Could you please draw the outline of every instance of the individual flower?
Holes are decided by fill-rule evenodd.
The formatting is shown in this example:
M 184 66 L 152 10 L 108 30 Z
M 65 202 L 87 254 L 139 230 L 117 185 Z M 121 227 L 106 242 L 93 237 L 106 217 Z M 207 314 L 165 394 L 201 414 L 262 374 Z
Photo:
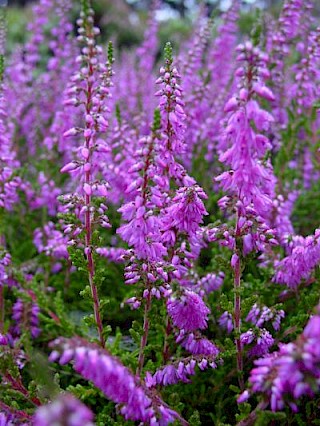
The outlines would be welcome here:
M 226 330 L 229 335 L 232 332 L 233 328 L 233 320 L 232 316 L 229 312 L 225 311 L 220 317 L 218 321 L 220 326 L 221 327 Z

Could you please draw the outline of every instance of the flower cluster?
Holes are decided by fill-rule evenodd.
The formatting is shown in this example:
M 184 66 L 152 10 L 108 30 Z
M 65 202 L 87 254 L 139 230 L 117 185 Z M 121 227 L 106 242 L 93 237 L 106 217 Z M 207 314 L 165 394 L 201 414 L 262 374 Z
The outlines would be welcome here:
M 263 216 L 270 210 L 271 200 L 274 195 L 275 179 L 273 175 L 271 166 L 268 162 L 265 166 L 261 160 L 270 147 L 269 141 L 263 134 L 255 133 L 249 122 L 253 122 L 258 131 L 267 131 L 273 120 L 271 114 L 260 108 L 254 97 L 271 101 L 275 98 L 270 89 L 266 86 L 265 82 L 270 76 L 267 66 L 268 56 L 248 42 L 237 47 L 238 54 L 237 60 L 242 63 L 236 71 L 236 75 L 240 78 L 240 90 L 238 95 L 230 98 L 225 106 L 225 112 L 230 114 L 224 129 L 221 142 L 221 149 L 226 150 L 220 157 L 220 161 L 231 166 L 231 170 L 220 175 L 216 180 L 220 181 L 222 186 L 225 191 L 236 194 L 244 208 L 252 203 L 257 213 Z
M 172 297 L 168 299 L 167 305 L 167 309 L 169 314 L 172 319 L 174 325 L 179 328 L 187 332 L 193 331 L 197 329 L 203 329 L 207 327 L 207 318 L 210 311 L 203 301 L 201 297 L 192 291 L 186 290 L 183 294 L 179 299 Z
M 195 375 L 195 368 L 198 364 L 199 370 L 205 370 L 209 365 L 207 358 L 202 358 L 200 356 L 185 359 L 178 362 L 174 364 L 169 364 L 162 368 L 158 370 L 152 375 L 147 371 L 146 378 L 146 384 L 149 388 L 157 386 L 157 385 L 164 386 L 175 384 L 179 382 L 183 382 L 186 383 L 190 382 L 190 376 Z M 216 364 L 212 361 L 210 363 L 210 367 L 215 368 Z
M 11 333 L 15 336 L 20 336 L 23 328 L 29 329 L 31 334 L 32 338 L 37 338 L 41 332 L 41 330 L 39 327 L 39 316 L 40 310 L 39 306 L 35 303 L 23 303 L 22 299 L 18 299 L 13 306 L 12 311 L 12 318 L 15 324 Z
M 37 228 L 35 231 L 33 240 L 36 247 L 39 253 L 43 253 L 44 252 L 47 256 L 51 256 L 56 259 L 67 259 L 68 257 L 67 245 L 68 241 L 67 237 L 61 232 L 57 230 L 53 222 L 48 222 L 43 229 Z
M 284 408 L 285 403 L 288 403 L 293 410 L 297 410 L 297 406 L 296 401 L 304 395 L 313 396 L 319 387 L 319 361 L 320 357 L 319 348 L 320 312 L 318 307 L 316 314 L 310 319 L 301 336 L 294 342 L 281 345 L 279 351 L 255 361 L 256 366 L 251 372 L 249 380 L 252 392 L 262 393 L 266 395 L 273 411 L 280 410 Z M 240 402 L 249 397 L 250 393 L 247 390 L 240 398 Z
M 316 230 L 314 235 L 311 235 L 305 238 L 297 236 L 294 238 L 291 244 L 291 253 L 280 261 L 275 262 L 276 272 L 273 279 L 276 283 L 287 285 L 290 288 L 295 288 L 300 284 L 303 279 L 308 279 L 313 269 L 319 264 L 320 258 L 319 241 L 320 231 Z
M 283 310 L 279 310 L 271 309 L 265 306 L 261 308 L 255 303 L 252 307 L 246 318 L 246 321 L 250 322 L 256 326 L 260 328 L 266 322 L 271 322 L 274 330 L 279 330 L 281 321 L 285 316 L 285 312 Z

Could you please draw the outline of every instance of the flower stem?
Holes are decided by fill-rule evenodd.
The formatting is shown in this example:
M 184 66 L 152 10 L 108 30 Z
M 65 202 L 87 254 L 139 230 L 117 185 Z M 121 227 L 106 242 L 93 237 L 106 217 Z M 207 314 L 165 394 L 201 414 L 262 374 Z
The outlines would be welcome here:
M 94 262 L 92 254 L 90 247 L 87 254 L 88 268 L 88 273 L 91 292 L 93 302 L 95 321 L 97 327 L 100 343 L 102 347 L 105 347 L 105 340 L 103 336 L 103 328 L 102 321 L 100 313 L 100 302 L 99 300 L 97 287 L 94 282 Z M 88 233 L 86 236 L 87 241 L 87 237 Z
M 100 313 L 100 304 L 97 287 L 94 281 L 95 273 L 95 268 L 94 261 L 92 253 L 92 226 L 90 206 L 91 206 L 91 195 L 85 194 L 85 204 L 87 208 L 85 214 L 85 243 L 86 249 L 85 249 L 88 265 L 87 263 L 89 281 L 93 303 L 95 320 L 98 332 L 100 343 L 103 348 L 105 345 L 105 340 L 103 336 L 103 330 L 102 321 Z M 91 183 L 91 176 L 90 171 L 85 173 L 85 182 L 90 185 Z M 86 138 L 86 145 L 89 149 L 89 138 Z
M 241 297 L 240 293 L 241 281 L 241 263 L 240 258 L 237 254 L 237 258 L 234 267 L 234 325 L 237 336 L 235 341 L 236 345 L 237 359 L 237 368 L 238 374 L 239 386 L 242 392 L 244 390 L 243 371 L 243 360 L 242 347 L 240 339 L 241 329 Z M 239 225 L 239 212 L 237 212 L 236 227 L 236 238 L 240 236 L 241 231 Z
M 171 332 L 171 325 L 170 320 L 168 315 L 167 314 L 166 320 L 166 324 L 164 340 L 163 353 L 163 363 L 166 364 L 170 356 L 169 347 L 169 341 L 168 343 L 169 336 Z
M 10 373 L 6 373 L 4 376 L 5 378 L 11 385 L 14 390 L 20 393 L 34 405 L 37 406 L 41 406 L 41 401 L 36 397 L 31 397 L 27 389 L 25 388 L 20 379 L 17 379 L 13 377 Z
M 102 321 L 100 313 L 100 304 L 97 287 L 94 281 L 95 273 L 95 266 L 92 251 L 92 231 L 91 208 L 91 194 L 85 193 L 85 204 L 86 208 L 85 217 L 85 251 L 87 258 L 88 266 L 88 273 L 89 281 L 93 303 L 95 322 L 97 327 L 100 343 L 102 347 L 105 347 L 105 340 L 103 336 L 103 330 Z M 89 50 L 88 75 L 87 79 L 86 100 L 86 116 L 90 115 L 92 106 L 93 84 L 94 68 L 91 61 L 94 57 L 94 51 L 91 44 Z M 89 152 L 88 163 L 91 163 L 91 144 L 92 146 L 91 136 L 85 136 L 85 146 Z M 92 183 L 91 168 L 85 172 L 85 184 L 91 187 Z M 95 39 L 90 25 L 87 29 L 87 35 L 89 39 Z M 90 130 L 90 124 L 86 121 L 86 130 Z
M 266 401 L 261 401 L 253 411 L 244 419 L 237 423 L 237 426 L 250 426 L 255 424 L 257 417 L 258 413 L 263 410 L 268 406 L 268 402 Z
M 12 414 L 16 417 L 18 418 L 31 420 L 31 415 L 22 410 L 18 410 L 9 406 L 3 402 L 1 400 L 0 403 L 0 408 L 4 411 L 2 412 L 7 412 Z
M 149 287 L 149 291 L 146 300 L 144 312 L 143 334 L 141 338 L 140 345 L 139 355 L 138 360 L 138 364 L 136 374 L 138 376 L 142 375 L 141 374 L 144 363 L 144 351 L 147 344 L 147 342 L 149 331 L 149 314 L 151 306 L 151 292 Z
M 0 333 L 3 334 L 4 330 L 4 318 L 5 320 L 4 313 L 5 306 L 4 303 L 4 291 L 3 286 L 0 286 Z

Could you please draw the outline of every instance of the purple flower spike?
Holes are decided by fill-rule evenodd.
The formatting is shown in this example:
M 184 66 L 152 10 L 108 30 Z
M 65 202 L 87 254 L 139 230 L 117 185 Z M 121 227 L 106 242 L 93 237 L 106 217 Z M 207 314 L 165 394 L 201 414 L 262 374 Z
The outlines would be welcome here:
M 120 412 L 127 419 L 137 421 L 141 421 L 147 424 L 161 425 L 165 426 L 175 418 L 180 417 L 177 413 L 167 407 L 160 398 L 148 393 L 146 386 L 139 381 L 120 361 L 101 348 L 82 339 L 78 338 L 66 339 L 60 338 L 49 344 L 54 349 L 51 359 L 57 361 L 61 364 L 67 363 L 73 361 L 74 369 L 87 380 L 89 380 L 105 394 L 107 398 L 120 405 Z
M 33 421 L 34 426 L 93 426 L 93 413 L 82 403 L 80 401 L 70 394 L 66 393 L 61 395 L 54 401 L 37 409 Z
M 315 315 L 311 317 L 302 334 L 296 341 L 288 344 L 281 344 L 279 351 L 259 359 L 255 361 L 255 368 L 251 371 L 249 381 L 251 385 L 248 393 L 263 393 L 268 399 L 273 411 L 282 410 L 287 402 L 293 411 L 297 411 L 296 401 L 303 396 L 313 397 L 316 391 L 319 391 L 320 367 L 320 307 L 318 307 Z M 270 340 L 265 332 L 258 344 L 269 346 Z M 239 402 L 243 402 L 246 398 L 241 397 Z

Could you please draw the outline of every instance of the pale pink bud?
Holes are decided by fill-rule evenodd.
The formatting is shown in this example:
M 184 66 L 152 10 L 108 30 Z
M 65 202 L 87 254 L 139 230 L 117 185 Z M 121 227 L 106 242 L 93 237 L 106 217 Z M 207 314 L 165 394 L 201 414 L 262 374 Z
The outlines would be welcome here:
M 108 185 L 106 184 L 101 184 L 97 186 L 97 188 L 99 195 L 103 196 L 107 196 L 108 192 Z
M 77 135 L 79 133 L 79 129 L 75 128 L 72 128 L 70 129 L 65 132 L 64 132 L 63 136 L 65 137 L 69 137 Z
M 108 128 L 109 124 L 107 120 L 104 117 L 100 116 L 99 116 L 98 120 L 97 120 L 100 125 L 102 129 L 104 129 Z
M 86 129 L 84 132 L 84 137 L 87 138 L 91 137 L 92 133 L 93 133 L 91 129 Z
M 157 279 L 150 273 L 147 273 L 147 278 L 148 276 L 149 281 L 153 282 Z
M 228 112 L 235 111 L 238 107 L 238 100 L 234 97 L 232 97 L 226 104 L 224 108 L 224 112 Z
M 243 67 L 239 67 L 235 72 L 235 75 L 239 77 L 241 77 L 245 75 L 245 69 Z
M 87 114 L 85 118 L 86 122 L 86 123 L 91 124 L 95 123 L 94 122 L 94 120 L 93 117 L 89 114 Z
M 266 68 L 259 68 L 258 72 L 260 76 L 264 78 L 265 79 L 269 79 L 271 75 L 269 70 Z
M 63 173 L 70 172 L 76 170 L 79 166 L 78 164 L 74 162 L 71 162 L 65 165 L 65 166 L 61 168 L 60 172 Z
M 84 159 L 87 160 L 89 157 L 90 153 L 89 149 L 84 147 L 84 148 L 81 149 L 81 153 Z
M 239 258 L 237 254 L 235 252 L 232 256 L 231 261 L 231 265 L 234 270 L 238 262 Z
M 242 88 L 239 93 L 239 97 L 242 101 L 246 101 L 248 97 L 248 91 L 246 89 Z
M 65 106 L 76 106 L 78 103 L 78 99 L 76 98 L 69 98 L 67 99 L 63 102 Z
M 237 403 L 240 404 L 248 400 L 250 396 L 249 392 L 247 391 L 249 390 L 246 390 L 240 394 L 237 399 Z
M 258 83 L 256 83 L 253 85 L 253 89 L 256 94 L 261 97 L 269 101 L 274 101 L 275 99 L 275 98 L 271 90 L 265 86 L 262 85 Z
M 86 195 L 91 195 L 92 193 L 92 189 L 90 185 L 86 183 L 83 186 L 84 191 Z

